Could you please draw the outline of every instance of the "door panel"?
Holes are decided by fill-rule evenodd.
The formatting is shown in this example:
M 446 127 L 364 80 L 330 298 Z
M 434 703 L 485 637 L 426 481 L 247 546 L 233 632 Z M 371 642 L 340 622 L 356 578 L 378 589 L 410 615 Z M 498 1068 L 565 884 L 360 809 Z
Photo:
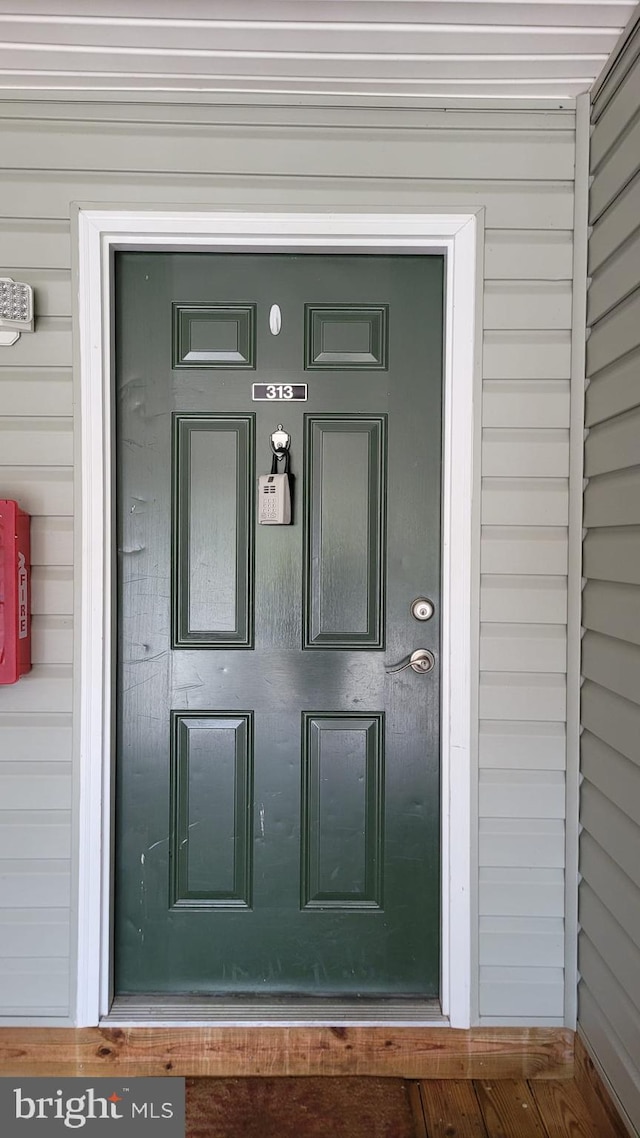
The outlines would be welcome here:
M 250 714 L 233 716 L 190 714 L 173 715 L 171 790 L 171 828 L 169 860 L 173 870 L 171 906 L 194 909 L 217 907 L 250 908 L 252 871 L 252 832 L 250 807 L 253 778 L 253 722 Z
M 172 542 L 175 558 L 172 586 L 174 619 L 174 647 L 245 647 L 251 643 L 253 626 L 252 570 L 254 480 L 254 419 L 248 416 L 243 419 L 178 414 L 173 417 L 174 439 L 175 503 Z
M 335 648 L 380 647 L 383 640 L 386 471 L 386 418 L 316 418 L 308 415 L 306 445 L 308 461 L 305 501 L 307 505 L 306 562 L 305 647 Z
M 327 716 L 303 713 L 305 728 L 302 761 L 303 790 L 302 853 L 303 874 L 302 891 L 302 907 L 335 908 L 345 910 L 382 907 L 384 851 L 384 790 L 383 717 L 354 715 Z
M 117 423 L 118 649 L 115 977 L 117 992 L 435 997 L 439 978 L 439 663 L 429 675 L 386 671 L 421 646 L 439 656 L 440 490 L 443 261 L 440 257 L 125 253 L 116 262 Z M 280 421 L 292 437 L 293 522 L 285 527 L 256 525 L 256 477 L 271 468 L 270 436 Z M 251 383 L 308 383 L 308 402 L 252 403 Z M 436 615 L 427 625 L 414 621 L 409 604 L 422 594 L 434 600 Z M 269 331 L 269 311 L 276 302 L 283 313 L 280 334 Z

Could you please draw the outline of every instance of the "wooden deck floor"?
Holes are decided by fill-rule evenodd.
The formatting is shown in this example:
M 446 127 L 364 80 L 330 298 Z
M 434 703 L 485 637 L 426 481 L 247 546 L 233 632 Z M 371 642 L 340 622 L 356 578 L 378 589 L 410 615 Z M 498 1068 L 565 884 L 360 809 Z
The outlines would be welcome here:
M 595 1115 L 581 1094 L 575 1080 L 535 1080 L 527 1081 L 505 1080 L 483 1081 L 430 1080 L 411 1083 L 409 1089 L 414 1120 L 416 1138 L 619 1138 L 627 1132 L 599 1112 Z
M 584 1098 L 577 1079 L 547 1080 L 409 1080 L 368 1077 L 328 1078 L 324 1077 L 264 1078 L 186 1078 L 186 1138 L 383 1138 L 630 1138 L 608 1099 L 592 1095 L 593 1083 L 586 1084 Z

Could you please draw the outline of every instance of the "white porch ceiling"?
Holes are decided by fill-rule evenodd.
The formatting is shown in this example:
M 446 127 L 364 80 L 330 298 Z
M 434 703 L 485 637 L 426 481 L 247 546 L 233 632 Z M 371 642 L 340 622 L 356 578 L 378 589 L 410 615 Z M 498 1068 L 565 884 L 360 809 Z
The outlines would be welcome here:
M 620 35 L 638 7 L 636 0 L 380 0 L 41 0 L 0 0 L 0 97 L 27 92 L 93 92 L 93 97 L 121 91 L 161 98 L 196 96 L 207 101 L 237 96 L 246 99 L 284 98 L 308 102 L 401 102 L 491 99 L 559 102 L 588 90 L 603 68 Z

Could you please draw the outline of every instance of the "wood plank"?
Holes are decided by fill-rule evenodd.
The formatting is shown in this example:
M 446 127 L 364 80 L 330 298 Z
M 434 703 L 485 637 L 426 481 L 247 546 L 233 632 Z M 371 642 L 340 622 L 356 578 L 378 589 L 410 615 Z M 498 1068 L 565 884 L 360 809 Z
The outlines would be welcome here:
M 606 1133 L 597 1129 L 585 1101 L 573 1080 L 561 1081 L 532 1081 L 529 1088 L 532 1094 L 545 1128 L 548 1138 L 609 1138 Z
M 578 1031 L 575 1038 L 575 1077 L 576 1085 L 587 1106 L 590 1115 L 596 1125 L 598 1138 L 629 1138 L 629 1134 L 620 1117 L 602 1080 L 599 1072 L 585 1045 L 581 1032 Z
M 571 1078 L 573 1071 L 573 1032 L 560 1028 L 474 1028 L 467 1030 L 441 1028 L 351 1027 L 251 1028 L 106 1027 L 76 1029 L 0 1028 L 0 1068 L 5 1076 L 40 1074 L 99 1076 L 105 1074 L 197 1076 L 318 1075 L 394 1075 L 407 1078 L 469 1079 L 485 1074 L 487 1078 Z
M 388 209 L 393 202 L 404 209 L 439 210 L 445 201 L 448 209 L 485 208 L 487 225 L 499 229 L 571 230 L 573 226 L 573 179 L 546 184 L 523 181 L 476 180 L 469 169 L 462 180 L 454 181 L 429 177 L 422 179 L 388 177 L 388 162 L 383 176 L 372 185 L 368 178 L 332 177 L 285 177 L 275 174 L 242 176 L 238 174 L 186 175 L 180 169 L 172 173 L 115 173 L 67 172 L 59 170 L 3 171 L 3 216 L 69 219 L 70 201 L 99 201 L 105 205 L 126 202 L 131 208 L 160 206 L 201 208 L 205 201 L 208 208 L 254 209 L 258 200 L 262 209 L 281 208 L 286 201 L 293 209 Z
M 430 1138 L 426 1128 L 426 1122 L 423 1109 L 420 1088 L 420 1084 L 416 1081 L 412 1081 L 408 1083 L 408 1096 L 412 1114 L 414 1130 L 414 1138 Z
M 478 1024 L 486 1028 L 510 1028 L 511 1025 L 520 1021 L 518 1015 L 478 1015 Z M 527 1015 L 527 1023 L 534 1028 L 563 1028 L 565 1021 L 563 1015 Z
M 474 1087 L 473 1081 L 449 1080 L 422 1080 L 419 1085 L 422 1107 L 426 1121 L 428 1138 L 486 1138 L 486 1133 Z
M 484 1080 L 475 1082 L 475 1088 L 485 1125 L 488 1138 L 538 1138 L 548 1138 L 531 1091 L 526 1082 L 518 1080 L 505 1080 L 490 1082 Z

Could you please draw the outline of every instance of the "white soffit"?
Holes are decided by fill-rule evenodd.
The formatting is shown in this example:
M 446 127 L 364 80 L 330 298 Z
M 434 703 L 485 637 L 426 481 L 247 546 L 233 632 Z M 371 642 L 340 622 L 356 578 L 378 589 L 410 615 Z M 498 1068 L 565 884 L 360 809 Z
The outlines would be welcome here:
M 37 92 L 133 93 L 155 99 L 198 97 L 198 101 L 252 101 L 353 102 L 488 99 L 559 102 L 588 90 L 603 68 L 620 35 L 639 5 L 633 0 L 312 0 L 0 0 L 0 97 Z

